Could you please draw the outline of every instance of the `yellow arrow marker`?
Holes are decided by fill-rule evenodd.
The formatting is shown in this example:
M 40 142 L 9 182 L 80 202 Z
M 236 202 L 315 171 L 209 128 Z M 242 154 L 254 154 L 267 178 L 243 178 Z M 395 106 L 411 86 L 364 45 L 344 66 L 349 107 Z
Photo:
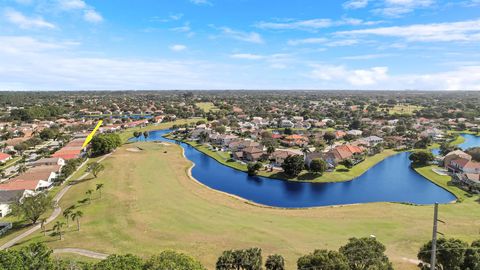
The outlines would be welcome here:
M 86 147 L 88 144 L 92 139 L 94 135 L 101 125 L 102 125 L 103 121 L 104 120 L 100 120 L 97 124 L 93 131 L 88 135 L 84 143 L 83 144 L 82 148 Z

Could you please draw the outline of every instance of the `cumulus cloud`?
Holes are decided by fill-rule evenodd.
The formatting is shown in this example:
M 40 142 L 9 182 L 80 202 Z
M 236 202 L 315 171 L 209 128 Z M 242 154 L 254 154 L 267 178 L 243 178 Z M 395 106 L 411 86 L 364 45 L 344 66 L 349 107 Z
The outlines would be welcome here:
M 58 0 L 61 9 L 68 10 L 83 9 L 87 8 L 87 4 L 82 0 Z
M 53 29 L 57 27 L 52 23 L 48 22 L 47 21 L 40 17 L 28 17 L 21 13 L 21 12 L 11 9 L 7 9 L 4 13 L 4 15 L 7 21 L 23 29 L 27 29 L 42 28 Z
M 420 90 L 480 90 L 480 66 L 467 66 L 459 67 L 453 70 L 434 73 L 416 74 L 402 74 L 397 75 L 389 74 L 389 67 L 375 67 L 359 69 L 350 69 L 345 66 L 325 65 L 317 65 L 312 65 L 312 70 L 306 76 L 319 82 L 320 87 L 335 89 L 361 89 L 384 90 L 403 90 L 407 89 Z

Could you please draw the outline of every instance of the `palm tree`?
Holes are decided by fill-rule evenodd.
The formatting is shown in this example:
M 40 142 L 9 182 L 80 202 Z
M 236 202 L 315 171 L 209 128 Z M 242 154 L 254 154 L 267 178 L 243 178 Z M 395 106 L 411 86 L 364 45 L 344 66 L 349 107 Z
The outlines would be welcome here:
M 80 231 L 80 219 L 83 215 L 83 212 L 79 210 L 76 210 L 78 211 L 72 213 L 71 215 L 72 221 L 77 221 L 77 231 Z
M 63 216 L 66 220 L 66 224 L 68 228 L 69 224 L 68 222 L 73 210 L 72 208 L 66 208 L 63 212 Z
M 66 223 L 58 221 L 54 224 L 53 229 L 58 235 L 59 233 L 60 239 L 60 240 L 64 239 L 62 237 L 62 229 L 65 224 Z
M 88 202 L 90 205 L 91 198 L 91 194 L 92 196 L 93 191 L 94 190 L 90 189 L 86 191 L 86 195 L 88 196 Z
M 40 225 L 43 233 L 44 235 L 45 237 L 46 235 L 46 227 L 45 227 L 47 219 L 46 218 L 42 218 L 40 221 Z
M 98 191 L 100 196 L 100 200 L 102 196 L 101 190 L 103 189 L 104 184 L 98 183 L 100 184 L 96 184 L 96 191 Z

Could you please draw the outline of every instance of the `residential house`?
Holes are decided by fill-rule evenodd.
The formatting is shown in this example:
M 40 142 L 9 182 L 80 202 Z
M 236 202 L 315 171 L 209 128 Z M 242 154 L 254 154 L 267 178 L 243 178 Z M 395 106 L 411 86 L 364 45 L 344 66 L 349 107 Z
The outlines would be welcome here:
M 308 145 L 308 141 L 309 141 L 307 137 L 300 135 L 295 134 L 287 136 L 280 142 L 288 146 L 298 146 L 302 147 Z
M 43 158 L 38 160 L 31 163 L 29 164 L 33 167 L 42 166 L 50 166 L 54 165 L 63 166 L 65 165 L 65 160 L 59 157 L 52 157 L 50 158 Z
M 10 206 L 15 203 L 21 201 L 28 192 L 25 190 L 0 190 L 0 218 L 5 216 L 9 214 L 11 210 Z
M 301 155 L 303 156 L 304 155 L 302 151 L 295 149 L 277 149 L 271 154 L 270 158 L 274 163 L 275 166 L 281 166 L 286 158 L 289 156 Z
M 359 140 L 361 140 L 365 142 L 367 146 L 371 147 L 384 142 L 385 141 L 381 138 L 377 136 L 368 136 L 370 137 L 366 137 Z
M 8 160 L 12 159 L 12 156 L 8 154 L 1 152 L 0 153 L 0 163 L 3 164 L 7 162 Z
M 364 133 L 360 130 L 350 130 L 346 132 L 347 134 L 355 136 L 360 136 Z
M 343 145 L 339 145 L 327 152 L 325 159 L 327 162 L 333 165 L 338 163 L 343 160 L 352 158 L 356 155 L 363 153 L 365 149 L 361 147 L 347 144 Z
M 447 169 L 453 173 L 480 174 L 480 162 L 477 162 L 463 158 L 459 158 L 454 160 L 453 160 L 448 164 Z
M 288 120 L 281 120 L 280 125 L 280 127 L 285 128 L 294 128 L 295 124 L 292 121 Z
M 443 157 L 443 163 L 445 167 L 448 167 L 453 160 L 462 159 L 470 160 L 473 158 L 468 154 L 466 153 L 461 150 L 455 150 L 450 152 Z
M 305 155 L 305 164 L 309 167 L 310 167 L 310 163 L 315 159 L 324 159 L 325 157 L 325 153 L 321 152 L 310 152 Z

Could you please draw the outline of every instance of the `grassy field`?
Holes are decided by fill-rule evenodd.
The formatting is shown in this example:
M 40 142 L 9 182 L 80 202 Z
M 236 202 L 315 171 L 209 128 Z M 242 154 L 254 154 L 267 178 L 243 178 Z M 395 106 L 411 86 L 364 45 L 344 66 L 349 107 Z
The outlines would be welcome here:
M 289 178 L 282 173 L 275 172 L 271 172 L 264 170 L 259 170 L 258 175 L 267 177 L 284 179 L 292 181 L 322 182 L 336 182 L 352 180 L 366 172 L 367 170 L 386 158 L 398 153 L 392 150 L 387 149 L 381 153 L 374 156 L 368 157 L 362 162 L 349 169 L 342 165 L 338 165 L 333 172 L 327 172 L 320 176 L 315 174 L 312 174 L 307 171 L 303 171 L 299 176 L 293 178 Z M 201 144 L 194 142 L 186 142 L 193 146 L 198 150 L 208 155 L 224 165 L 243 171 L 247 171 L 247 165 L 231 160 L 229 153 L 220 151 L 213 151 Z
M 389 114 L 393 115 L 396 114 L 405 114 L 410 115 L 414 114 L 415 111 L 418 111 L 422 109 L 422 107 L 421 106 L 411 105 L 398 104 L 391 108 L 389 110 Z
M 103 196 L 100 200 L 96 192 L 91 205 L 80 206 L 85 215 L 81 220 L 82 230 L 77 233 L 71 225 L 62 242 L 55 236 L 44 236 L 39 232 L 20 245 L 36 241 L 45 241 L 51 248 L 68 247 L 82 248 L 105 253 L 131 253 L 146 256 L 168 249 L 183 251 L 201 260 L 209 269 L 213 269 L 216 259 L 223 250 L 256 246 L 262 248 L 265 256 L 274 253 L 284 254 L 288 269 L 294 269 L 297 257 L 318 248 L 336 249 L 345 243 L 349 237 L 361 237 L 373 234 L 387 246 L 387 253 L 397 269 L 418 269 L 404 258 L 415 259 L 419 247 L 431 237 L 432 206 L 417 206 L 389 203 L 381 203 L 297 210 L 289 210 L 258 207 L 210 189 L 190 179 L 185 172 L 192 164 L 184 159 L 179 146 L 140 142 L 123 146 L 103 162 L 107 168 L 98 178 L 82 182 L 72 187 L 60 203 L 62 207 L 67 207 L 85 197 L 85 191 L 94 187 L 96 183 L 105 183 Z M 455 237 L 469 241 L 480 238 L 480 209 L 477 197 L 466 197 L 462 203 L 441 205 L 439 217 L 447 224 L 441 224 L 439 230 L 448 237 Z M 138 153 L 128 150 L 138 145 L 144 150 Z
M 219 109 L 211 102 L 201 102 L 194 104 L 205 112 L 215 111 Z

